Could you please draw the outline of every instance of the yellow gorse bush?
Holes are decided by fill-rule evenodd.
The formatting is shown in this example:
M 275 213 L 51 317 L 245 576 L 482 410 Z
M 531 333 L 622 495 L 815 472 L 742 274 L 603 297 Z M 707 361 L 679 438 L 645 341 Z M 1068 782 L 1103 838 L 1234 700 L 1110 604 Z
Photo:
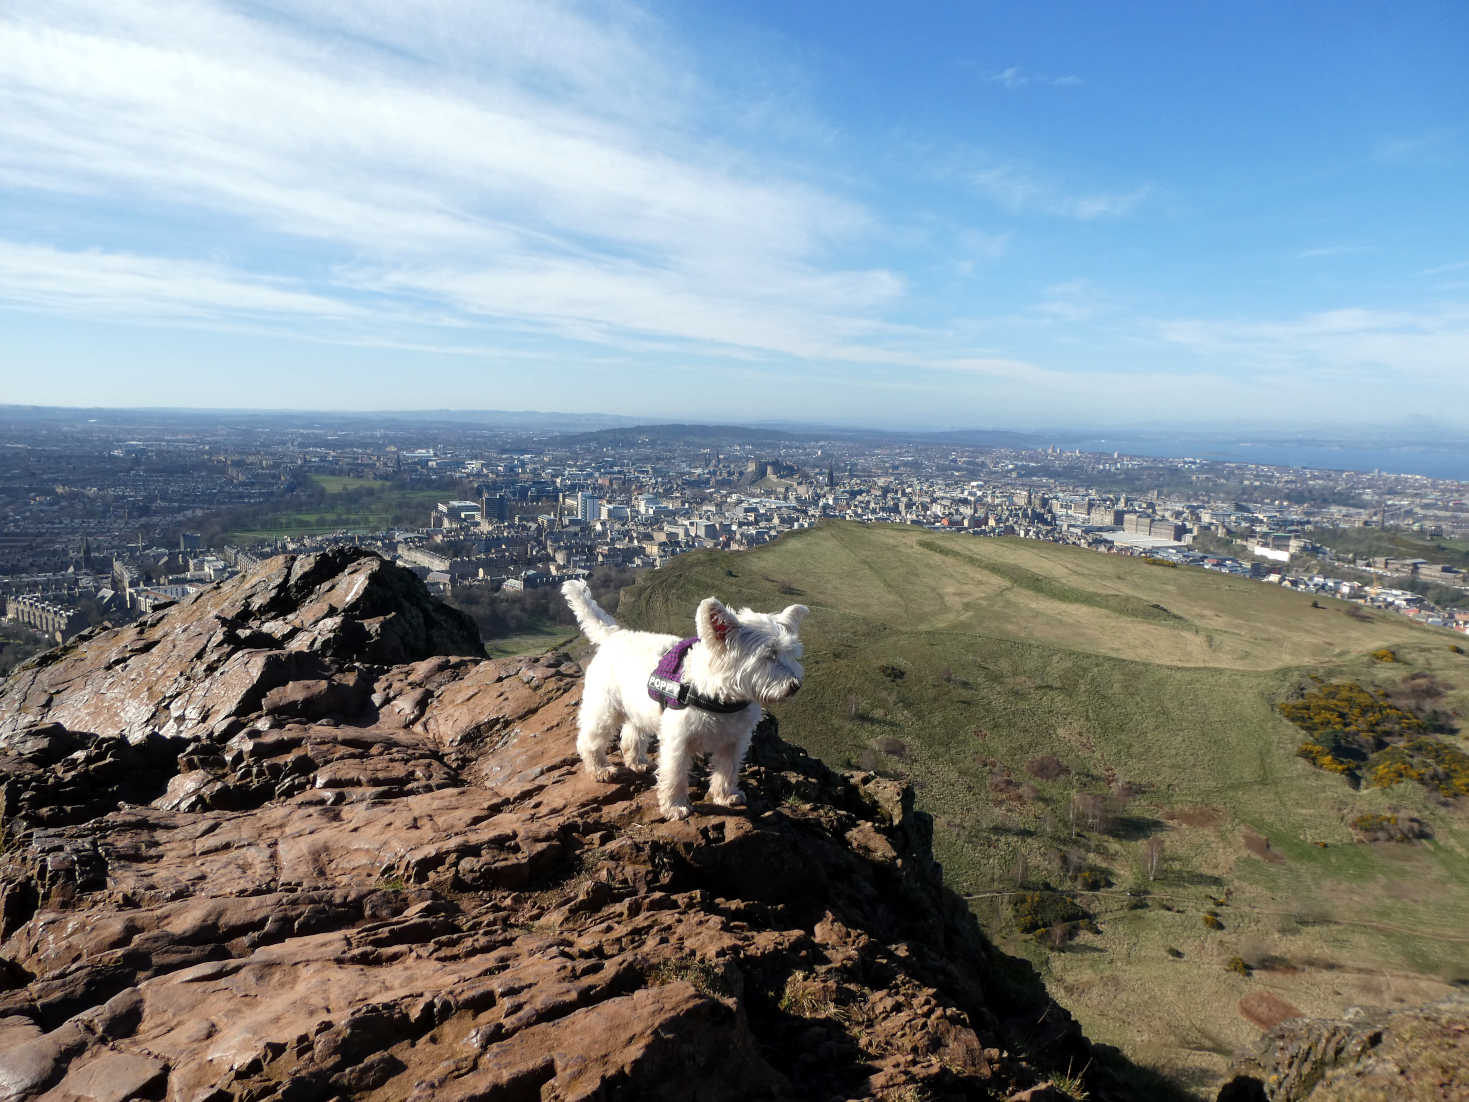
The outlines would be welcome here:
M 1469 795 L 1469 754 L 1427 733 L 1428 726 L 1422 718 L 1394 704 L 1385 694 L 1353 682 L 1323 683 L 1278 706 L 1281 714 L 1309 736 L 1298 746 L 1297 755 L 1323 770 L 1347 776 L 1369 787 L 1386 787 L 1406 781 L 1417 782 L 1448 797 Z

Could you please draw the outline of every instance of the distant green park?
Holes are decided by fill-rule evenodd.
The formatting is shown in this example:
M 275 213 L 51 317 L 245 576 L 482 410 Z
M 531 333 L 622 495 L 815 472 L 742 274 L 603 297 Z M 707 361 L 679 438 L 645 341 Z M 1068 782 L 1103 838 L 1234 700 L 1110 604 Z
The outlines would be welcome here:
M 1396 529 L 1362 528 L 1345 528 L 1341 529 L 1316 529 L 1309 533 L 1311 538 L 1339 554 L 1363 557 L 1420 558 L 1430 562 L 1450 565 L 1463 569 L 1469 569 L 1469 542 L 1444 538 L 1432 539 Z
M 368 533 L 398 526 L 424 526 L 435 504 L 451 494 L 451 489 L 406 489 L 387 482 L 342 476 L 320 475 L 310 479 L 323 494 L 308 506 L 266 508 L 251 514 L 248 522 L 224 532 L 223 541 L 244 546 L 294 537 L 326 534 L 335 532 Z

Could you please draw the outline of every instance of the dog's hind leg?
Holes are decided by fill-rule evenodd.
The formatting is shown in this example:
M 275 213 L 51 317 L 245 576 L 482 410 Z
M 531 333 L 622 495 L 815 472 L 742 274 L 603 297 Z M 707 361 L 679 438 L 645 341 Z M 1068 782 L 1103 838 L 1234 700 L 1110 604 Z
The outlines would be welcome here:
M 605 782 L 613 779 L 614 772 L 607 759 L 606 750 L 622 719 L 620 713 L 600 714 L 584 705 L 579 721 L 577 748 L 588 774 L 597 780 Z
M 651 766 L 647 753 L 647 735 L 629 719 L 624 721 L 621 731 L 620 743 L 623 762 L 626 767 L 638 773 L 646 773 Z
M 667 730 L 660 735 L 657 787 L 660 810 L 668 820 L 680 820 L 688 817 L 692 811 L 689 800 L 688 779 L 692 755 L 686 738 L 670 736 Z

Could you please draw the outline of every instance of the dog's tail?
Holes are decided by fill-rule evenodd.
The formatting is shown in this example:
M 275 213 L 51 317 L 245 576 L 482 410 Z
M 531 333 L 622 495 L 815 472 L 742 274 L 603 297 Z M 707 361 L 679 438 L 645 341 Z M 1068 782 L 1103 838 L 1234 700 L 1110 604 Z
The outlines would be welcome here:
M 588 585 L 582 580 L 570 580 L 562 586 L 561 592 L 573 612 L 582 631 L 593 644 L 599 646 L 611 635 L 621 629 L 614 619 L 593 600 Z

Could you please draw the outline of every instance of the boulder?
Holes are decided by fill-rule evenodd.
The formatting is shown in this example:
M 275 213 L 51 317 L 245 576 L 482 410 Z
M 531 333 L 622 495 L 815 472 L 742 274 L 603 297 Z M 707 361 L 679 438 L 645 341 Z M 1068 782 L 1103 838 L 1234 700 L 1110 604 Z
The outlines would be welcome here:
M 213 586 L 127 627 L 85 634 L 20 666 L 0 692 L 0 747 L 36 726 L 59 725 L 67 730 L 142 739 L 151 733 L 170 738 L 195 738 L 229 719 L 257 712 L 268 696 L 280 710 L 316 716 L 354 711 L 366 702 L 354 665 L 392 666 L 438 655 L 483 656 L 483 644 L 470 617 L 433 599 L 417 576 L 364 549 L 344 547 L 309 555 L 276 557 L 228 583 Z M 290 687 L 312 681 L 324 682 L 307 690 Z
M 1217 1102 L 1433 1102 L 1469 1096 L 1469 996 L 1460 996 L 1425 1006 L 1393 1009 L 1354 1007 L 1340 1020 L 1295 1018 L 1282 1022 L 1263 1036 L 1253 1052 L 1238 1057 Z

